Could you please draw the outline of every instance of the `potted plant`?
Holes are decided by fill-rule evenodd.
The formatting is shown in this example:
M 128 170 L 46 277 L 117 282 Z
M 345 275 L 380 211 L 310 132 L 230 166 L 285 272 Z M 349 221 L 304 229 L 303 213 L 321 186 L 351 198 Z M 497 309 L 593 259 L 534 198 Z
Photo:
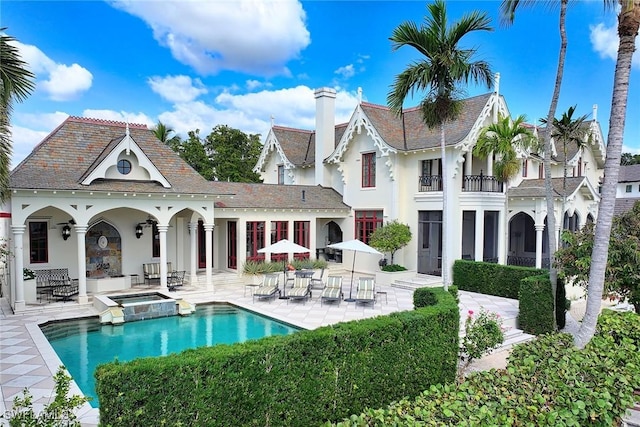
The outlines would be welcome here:
M 376 280 L 378 284 L 385 285 L 391 284 L 394 280 L 410 278 L 414 273 L 400 265 L 396 265 L 394 261 L 394 256 L 396 251 L 407 245 L 412 238 L 412 234 L 408 225 L 394 220 L 375 230 L 370 236 L 368 244 L 382 252 L 390 252 L 390 264 L 385 257 L 379 263 L 381 271 L 376 274 Z
M 35 279 L 35 272 L 32 270 L 27 268 L 23 268 L 23 280 L 30 280 Z

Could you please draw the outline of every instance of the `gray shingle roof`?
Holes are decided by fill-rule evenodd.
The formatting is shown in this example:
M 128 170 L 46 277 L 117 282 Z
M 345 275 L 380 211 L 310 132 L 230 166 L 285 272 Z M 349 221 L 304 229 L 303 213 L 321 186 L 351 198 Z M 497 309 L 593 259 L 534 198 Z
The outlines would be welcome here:
M 636 164 L 634 165 L 628 165 L 620 166 L 618 182 L 635 182 L 640 181 L 640 164 Z
M 640 202 L 640 198 L 617 198 L 614 210 L 614 215 L 619 215 L 627 212 L 631 210 L 636 202 Z
M 208 194 L 212 192 L 208 182 L 167 146 L 158 140 L 152 132 L 144 125 L 129 125 L 130 135 L 163 176 L 169 181 L 171 188 L 165 188 L 158 183 L 152 182 L 104 179 L 95 181 L 89 185 L 81 185 L 82 180 L 109 152 L 125 135 L 126 123 L 75 117 L 69 117 L 34 149 L 31 154 L 12 171 L 10 177 L 10 189 L 94 190 L 99 191 L 131 191 L 159 193 Z
M 545 179 L 528 179 L 522 181 L 518 186 L 509 189 L 509 197 L 546 197 L 545 188 Z M 566 187 L 567 195 L 571 194 L 584 182 L 585 178 L 583 177 L 568 177 L 566 181 Z M 557 196 L 561 196 L 563 193 L 563 177 L 552 178 L 552 186 Z
M 417 107 L 404 110 L 404 114 L 400 117 L 396 116 L 388 107 L 374 104 L 362 103 L 362 109 L 373 125 L 387 144 L 400 151 L 409 151 L 440 146 L 440 128 L 430 129 L 423 123 L 421 108 Z M 463 100 L 462 110 L 457 120 L 445 123 L 446 145 L 455 145 L 464 139 L 469 133 L 477 120 L 492 94 L 488 93 Z
M 316 135 L 315 131 L 311 131 L 277 126 L 273 126 L 273 131 L 288 160 L 298 167 L 315 166 L 315 139 Z M 335 127 L 335 138 L 334 145 L 337 145 L 346 129 L 348 124 L 340 124 Z
M 319 186 L 285 185 L 248 183 L 223 182 L 211 182 L 212 192 L 218 194 L 234 194 L 234 197 L 227 197 L 215 204 L 217 208 L 261 208 L 284 209 L 331 209 L 350 210 L 349 206 L 344 203 L 341 195 L 333 189 Z

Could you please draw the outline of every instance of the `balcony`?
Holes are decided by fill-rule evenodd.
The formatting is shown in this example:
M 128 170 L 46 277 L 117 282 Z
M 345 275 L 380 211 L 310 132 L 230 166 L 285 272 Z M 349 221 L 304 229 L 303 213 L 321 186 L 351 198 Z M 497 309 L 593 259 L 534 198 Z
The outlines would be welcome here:
M 419 177 L 419 192 L 429 192 L 442 191 L 442 177 L 439 175 L 424 175 Z
M 500 180 L 499 182 L 496 177 L 484 175 L 481 170 L 480 175 L 469 175 L 463 176 L 462 191 L 465 192 L 503 192 L 503 184 Z

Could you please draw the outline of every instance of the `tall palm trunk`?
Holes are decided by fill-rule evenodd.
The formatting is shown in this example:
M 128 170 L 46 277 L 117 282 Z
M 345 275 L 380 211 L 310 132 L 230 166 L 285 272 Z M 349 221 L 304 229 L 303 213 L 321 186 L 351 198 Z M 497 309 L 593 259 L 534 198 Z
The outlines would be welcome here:
M 547 209 L 547 219 L 549 251 L 549 272 L 553 297 L 553 308 L 555 313 L 556 309 L 556 304 L 555 299 L 557 284 L 557 271 L 555 267 L 555 253 L 557 246 L 556 222 L 555 213 L 554 192 L 552 184 L 551 165 L 551 125 L 555 116 L 559 97 L 563 74 L 567 45 L 567 38 L 565 25 L 568 0 L 561 0 L 559 25 L 560 29 L 561 40 L 555 84 L 550 106 L 547 117 L 547 131 L 544 135 L 544 156 L 545 190 Z M 555 314 L 554 316 L 554 330 L 555 328 Z
M 442 166 L 441 177 L 443 201 L 442 223 L 441 248 L 442 246 L 441 261 L 441 268 L 443 285 L 446 292 L 450 283 L 449 265 L 448 262 L 447 246 L 450 242 L 447 241 L 448 209 L 448 196 L 447 191 L 449 186 L 447 181 L 448 179 L 448 169 L 446 165 L 446 151 L 445 124 L 443 121 L 440 125 L 441 149 Z
M 616 191 L 621 155 L 626 113 L 632 56 L 635 49 L 635 41 L 640 25 L 640 0 L 627 1 L 621 0 L 622 9 L 618 18 L 618 25 L 619 45 L 613 84 L 612 105 L 609 125 L 603 183 L 595 232 L 588 286 L 586 312 L 580 328 L 574 338 L 574 344 L 579 348 L 583 348 L 593 337 L 600 309 L 604 286 L 605 271 L 608 258 L 609 241 L 616 196 Z

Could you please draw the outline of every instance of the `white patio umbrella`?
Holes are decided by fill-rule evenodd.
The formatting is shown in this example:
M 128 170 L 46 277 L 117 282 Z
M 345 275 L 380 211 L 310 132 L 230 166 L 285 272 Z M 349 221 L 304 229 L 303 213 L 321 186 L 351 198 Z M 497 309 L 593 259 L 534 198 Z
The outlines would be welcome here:
M 372 254 L 383 255 L 381 252 L 357 239 L 353 239 L 355 240 L 351 240 L 328 245 L 329 248 L 344 250 L 349 250 L 354 252 L 353 256 L 353 260 L 351 274 L 351 282 L 349 296 L 350 297 L 344 301 L 351 302 L 356 301 L 352 297 L 352 293 L 353 277 L 354 273 L 356 256 L 357 252 L 360 252 Z
M 311 250 L 303 246 L 297 244 L 286 239 L 281 240 L 258 250 L 258 253 L 271 253 L 269 254 L 278 253 L 309 253 Z M 287 257 L 283 261 L 284 284 L 286 284 L 286 269 Z M 286 286 L 283 286 L 283 294 L 280 298 L 286 299 Z

